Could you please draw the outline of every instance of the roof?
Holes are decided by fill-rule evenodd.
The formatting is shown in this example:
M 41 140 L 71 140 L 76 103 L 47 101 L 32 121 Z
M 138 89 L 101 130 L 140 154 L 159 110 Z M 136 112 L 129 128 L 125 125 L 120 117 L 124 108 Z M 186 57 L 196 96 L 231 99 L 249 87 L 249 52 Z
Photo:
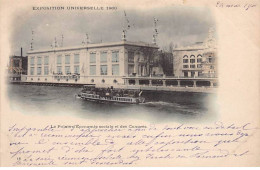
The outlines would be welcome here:
M 49 52 L 53 52 L 74 50 L 86 49 L 97 48 L 109 47 L 120 46 L 129 46 L 146 47 L 159 49 L 159 47 L 157 45 L 153 44 L 151 44 L 143 42 L 135 42 L 125 41 L 121 41 L 119 42 L 102 43 L 94 44 L 88 44 L 79 46 L 63 47 L 58 47 L 49 49 L 37 50 L 33 50 L 26 52 L 29 54 L 44 53 Z

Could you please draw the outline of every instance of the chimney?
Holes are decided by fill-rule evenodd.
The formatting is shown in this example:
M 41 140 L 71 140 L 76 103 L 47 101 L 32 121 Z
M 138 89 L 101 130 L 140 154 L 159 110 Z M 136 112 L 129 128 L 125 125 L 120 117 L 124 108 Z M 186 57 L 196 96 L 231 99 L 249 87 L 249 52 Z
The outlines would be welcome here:
M 21 58 L 23 55 L 23 50 L 21 46 Z

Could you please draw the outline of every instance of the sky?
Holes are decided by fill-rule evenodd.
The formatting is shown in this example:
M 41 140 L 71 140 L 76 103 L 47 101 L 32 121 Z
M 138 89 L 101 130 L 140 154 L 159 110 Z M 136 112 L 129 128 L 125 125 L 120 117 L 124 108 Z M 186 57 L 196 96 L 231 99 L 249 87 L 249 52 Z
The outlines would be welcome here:
M 22 47 L 25 54 L 30 48 L 32 29 L 34 32 L 34 36 L 33 49 L 43 49 L 50 48 L 56 36 L 58 44 L 61 44 L 61 35 L 63 34 L 64 37 L 63 42 L 63 47 L 81 45 L 86 33 L 88 34 L 92 43 L 111 42 L 121 41 L 122 30 L 126 22 L 124 13 L 124 9 L 119 9 L 115 11 L 33 11 L 29 13 L 26 10 L 19 13 L 13 22 L 14 27 L 13 28 L 11 38 L 11 48 L 12 54 L 20 55 L 20 48 Z M 131 28 L 127 32 L 127 40 L 130 41 L 144 41 L 142 42 L 152 43 L 154 30 L 154 17 L 158 19 L 157 26 L 158 31 L 157 44 L 162 49 L 168 48 L 171 42 L 180 46 L 192 44 L 196 42 L 204 41 L 208 34 L 209 27 L 215 28 L 215 24 L 214 17 L 208 8 L 180 7 L 167 7 L 165 8 L 158 8 L 147 10 L 125 10 Z

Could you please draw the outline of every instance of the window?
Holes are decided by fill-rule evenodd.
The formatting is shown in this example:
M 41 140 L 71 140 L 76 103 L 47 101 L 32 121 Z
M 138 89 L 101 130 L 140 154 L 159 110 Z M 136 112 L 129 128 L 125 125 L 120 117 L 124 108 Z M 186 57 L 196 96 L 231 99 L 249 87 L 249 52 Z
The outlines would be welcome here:
M 187 59 L 183 59 L 183 63 L 188 63 L 190 61 Z
M 197 68 L 202 68 L 202 66 L 203 65 L 199 64 L 198 63 Z
M 66 66 L 65 69 L 65 73 L 67 74 L 71 73 L 70 70 L 70 66 Z
M 183 65 L 183 68 L 189 68 L 189 65 Z
M 197 61 L 197 63 L 201 63 L 202 62 L 202 58 L 198 58 Z
M 112 62 L 119 62 L 119 51 L 115 51 L 113 52 L 112 53 Z
M 128 73 L 130 76 L 133 72 L 134 74 L 134 65 L 128 65 Z
M 195 68 L 195 65 L 190 65 L 190 68 Z
M 128 61 L 129 63 L 133 63 L 134 61 L 134 52 L 128 52 Z
M 213 59 L 212 61 L 212 58 L 209 58 L 209 63 L 212 63 Z M 210 55 L 210 57 L 211 57 L 211 56 Z
M 65 64 L 70 64 L 70 55 L 65 55 Z
M 203 75 L 201 71 L 199 72 L 198 73 L 199 78 L 200 76 L 204 76 Z
M 37 67 L 37 75 L 41 75 L 41 67 Z
M 214 66 L 210 66 L 210 69 L 214 69 Z
M 90 56 L 90 63 L 96 63 L 96 53 L 91 53 Z
M 62 67 L 61 66 L 57 66 L 57 72 L 58 74 L 62 74 Z
M 79 74 L 79 66 L 77 65 L 75 66 L 74 67 L 74 72 L 75 74 Z
M 49 56 L 45 56 L 44 59 L 44 64 L 47 65 L 49 64 Z
M 100 56 L 100 62 L 102 63 L 106 63 L 107 61 L 107 52 L 102 52 Z
M 115 64 L 113 65 L 112 66 L 112 75 L 119 75 L 119 64 Z
M 190 63 L 195 63 L 195 59 L 190 59 Z
M 49 68 L 50 67 L 46 66 L 44 68 L 44 75 L 48 75 L 49 73 Z
M 58 56 L 57 57 L 57 64 L 61 64 L 62 62 L 62 56 L 60 55 Z
M 34 67 L 31 67 L 30 70 L 30 75 L 34 75 Z
M 37 57 L 37 65 L 41 65 L 42 63 L 42 57 Z
M 79 59 L 80 61 L 79 54 L 74 54 L 74 64 L 79 64 L 80 63 Z
M 90 75 L 96 75 L 96 66 L 95 65 L 91 65 L 90 68 Z
M 107 75 L 107 65 L 101 65 L 100 68 L 100 74 L 103 75 Z
M 30 62 L 31 65 L 34 65 L 34 57 L 31 57 Z

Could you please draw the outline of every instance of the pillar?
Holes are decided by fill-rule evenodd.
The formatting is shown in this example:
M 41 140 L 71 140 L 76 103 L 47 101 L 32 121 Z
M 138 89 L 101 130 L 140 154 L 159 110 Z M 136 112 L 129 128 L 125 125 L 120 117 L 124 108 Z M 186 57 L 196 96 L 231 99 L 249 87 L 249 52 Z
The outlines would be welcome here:
M 150 78 L 149 82 L 149 86 L 152 86 L 152 80 Z
M 210 81 L 210 87 L 213 87 L 214 86 L 213 81 Z
M 194 80 L 193 83 L 193 87 L 196 87 L 196 80 Z
M 178 84 L 177 86 L 180 87 L 180 80 L 177 80 Z
M 139 85 L 139 79 L 135 79 L 135 85 Z
M 163 84 L 163 86 L 166 86 L 166 80 L 162 80 Z

